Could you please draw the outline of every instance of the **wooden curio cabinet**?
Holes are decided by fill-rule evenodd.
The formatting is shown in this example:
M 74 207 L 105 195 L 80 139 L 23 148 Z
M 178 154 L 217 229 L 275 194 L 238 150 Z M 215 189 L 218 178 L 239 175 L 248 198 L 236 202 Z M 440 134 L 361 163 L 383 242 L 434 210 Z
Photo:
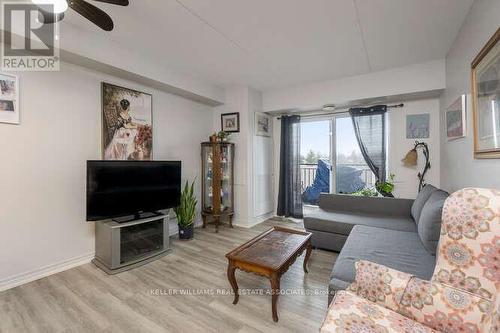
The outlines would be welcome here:
M 232 227 L 232 218 L 234 214 L 234 152 L 235 148 L 234 143 L 224 142 L 202 142 L 201 147 L 202 171 L 202 209 L 203 227 L 205 228 L 208 223 L 214 223 L 217 232 L 222 219 L 228 221 L 230 227 Z

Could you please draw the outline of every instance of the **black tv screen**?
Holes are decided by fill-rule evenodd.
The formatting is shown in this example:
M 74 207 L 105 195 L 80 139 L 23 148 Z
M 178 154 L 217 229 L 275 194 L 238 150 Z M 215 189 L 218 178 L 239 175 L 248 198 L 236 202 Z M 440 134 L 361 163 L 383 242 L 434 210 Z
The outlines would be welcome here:
M 87 221 L 96 221 L 105 219 L 139 214 L 143 212 L 153 212 L 163 209 L 171 208 L 179 205 L 181 188 L 181 161 L 87 161 Z

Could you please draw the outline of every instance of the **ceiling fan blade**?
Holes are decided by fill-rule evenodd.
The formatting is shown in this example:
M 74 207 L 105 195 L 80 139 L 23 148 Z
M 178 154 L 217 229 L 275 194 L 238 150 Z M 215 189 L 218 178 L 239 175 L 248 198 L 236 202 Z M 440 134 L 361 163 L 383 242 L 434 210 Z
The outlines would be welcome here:
M 61 21 L 64 17 L 64 12 L 60 13 L 51 13 L 40 8 L 38 8 L 39 10 L 38 14 L 39 20 L 45 24 L 53 24 L 53 23 Z
M 110 16 L 100 9 L 93 5 L 83 0 L 68 0 L 68 6 L 93 23 L 98 26 L 105 31 L 109 31 L 113 30 L 114 26 L 113 22 Z
M 124 6 L 128 6 L 129 4 L 129 0 L 94 0 L 94 1 L 106 3 L 116 5 Z

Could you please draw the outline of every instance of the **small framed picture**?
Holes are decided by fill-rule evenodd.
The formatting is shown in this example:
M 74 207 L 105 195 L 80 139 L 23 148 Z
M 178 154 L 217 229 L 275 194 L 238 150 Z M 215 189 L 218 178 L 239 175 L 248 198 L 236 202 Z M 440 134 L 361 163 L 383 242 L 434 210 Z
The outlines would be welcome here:
M 455 100 L 446 110 L 446 127 L 447 139 L 450 141 L 455 139 L 462 138 L 466 136 L 466 95 L 464 94 Z
M 260 136 L 270 137 L 272 132 L 272 118 L 268 114 L 259 112 L 255 112 L 255 135 Z
M 429 112 L 424 114 L 411 114 L 406 116 L 406 139 L 421 139 L 430 137 L 430 129 L 429 131 L 430 123 L 430 116 Z
M 475 158 L 500 158 L 500 42 L 500 27 L 486 44 L 473 61 L 471 65 L 472 93 L 472 101 L 474 132 L 474 154 Z
M 14 75 L 8 74 L 0 74 L 0 122 L 5 123 L 16 124 L 20 124 L 19 107 L 19 86 L 18 77 Z
M 239 132 L 240 128 L 239 113 L 224 113 L 226 114 L 221 114 L 221 130 L 225 132 Z

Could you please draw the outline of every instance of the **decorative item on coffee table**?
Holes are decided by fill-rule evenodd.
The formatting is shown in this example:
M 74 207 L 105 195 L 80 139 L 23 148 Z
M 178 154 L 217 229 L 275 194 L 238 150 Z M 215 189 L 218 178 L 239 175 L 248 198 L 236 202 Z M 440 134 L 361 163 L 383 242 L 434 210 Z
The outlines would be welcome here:
M 190 186 L 187 180 L 183 190 L 181 193 L 180 202 L 180 206 L 173 208 L 177 218 L 179 232 L 179 239 L 187 240 L 193 238 L 194 228 L 195 211 L 197 203 L 196 195 L 195 197 L 194 192 L 194 184 L 195 183 L 194 179 Z
M 217 232 L 222 219 L 227 220 L 231 228 L 232 226 L 232 218 L 234 214 L 234 154 L 235 148 L 234 144 L 224 141 L 212 141 L 201 143 L 202 163 L 202 209 L 203 227 L 205 228 L 208 223 L 214 223 Z

